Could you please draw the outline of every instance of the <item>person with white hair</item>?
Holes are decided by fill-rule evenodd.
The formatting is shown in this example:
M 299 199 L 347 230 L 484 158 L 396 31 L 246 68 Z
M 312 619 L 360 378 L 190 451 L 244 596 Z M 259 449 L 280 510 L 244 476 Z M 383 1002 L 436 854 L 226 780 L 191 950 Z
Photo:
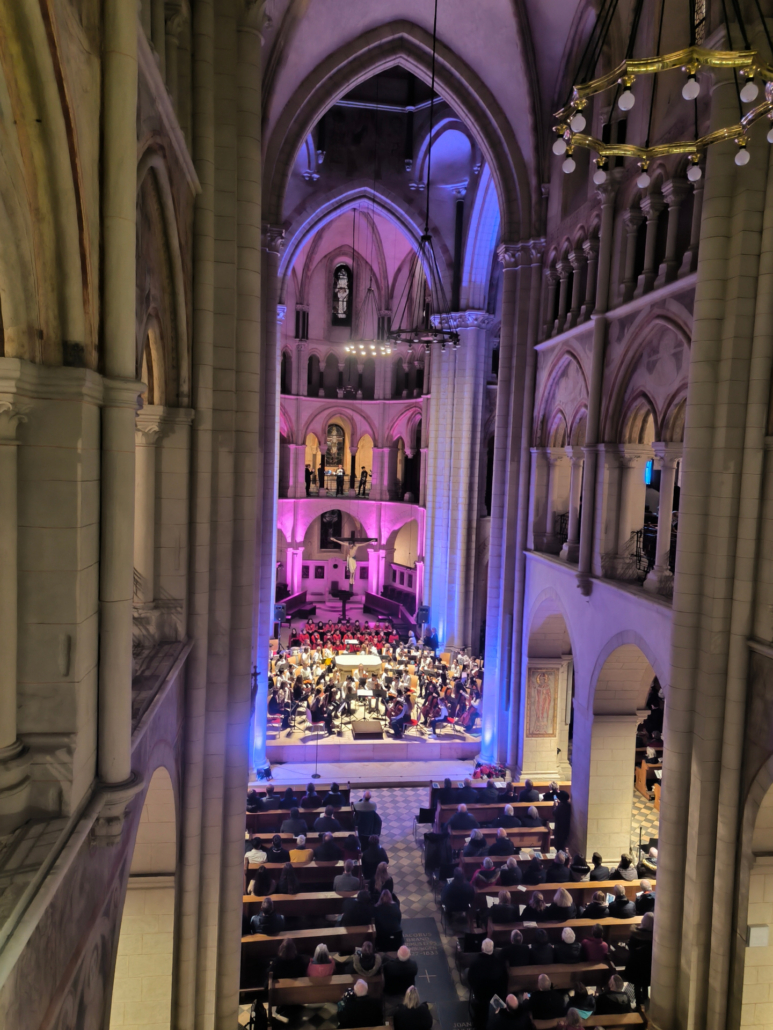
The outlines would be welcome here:
M 404 995 L 409 988 L 414 985 L 418 970 L 417 962 L 412 959 L 410 949 L 404 945 L 397 950 L 396 957 L 384 961 L 382 969 L 384 978 L 384 995 Z
M 296 838 L 295 847 L 290 849 L 289 854 L 291 863 L 303 863 L 310 862 L 313 858 L 313 849 L 306 847 L 306 836 L 302 834 Z
M 650 847 L 646 854 L 642 856 L 639 862 L 637 871 L 640 877 L 644 877 L 656 879 L 658 858 L 658 849 L 655 847 Z
M 497 831 L 497 836 L 494 842 L 488 847 L 488 855 L 509 856 L 515 854 L 515 847 L 508 835 L 505 829 L 500 827 Z
M 495 993 L 501 997 L 506 994 L 508 986 L 508 967 L 503 957 L 495 952 L 494 941 L 487 937 L 481 944 L 481 952 L 473 959 L 468 972 L 468 983 L 472 993 L 473 1009 L 479 1019 L 473 1018 L 473 1022 L 477 1023 L 487 1011 L 491 999 Z
M 355 1028 L 379 1026 L 383 1024 L 383 1011 L 380 999 L 369 995 L 367 982 L 362 979 L 358 979 L 351 990 L 347 991 L 342 1000 L 338 1015 L 338 1028 Z
M 533 1023 L 528 1008 L 528 1004 L 521 1005 L 516 995 L 508 994 L 505 999 L 505 1008 L 501 1009 L 490 1017 L 487 1030 L 533 1030 Z
M 433 1017 L 427 1002 L 421 1002 L 418 991 L 415 986 L 410 986 L 405 993 L 404 1000 L 395 1011 L 392 1018 L 394 1030 L 431 1030 L 433 1023 Z
M 499 869 L 499 882 L 501 886 L 506 887 L 516 886 L 522 883 L 523 877 L 517 857 L 514 854 L 507 859 L 506 864 Z
M 449 828 L 453 830 L 469 830 L 479 828 L 479 824 L 476 818 L 468 812 L 466 804 L 460 803 L 457 808 L 457 812 L 452 816 L 448 823 Z
M 527 828 L 543 828 L 545 824 L 543 819 L 539 815 L 538 810 L 533 806 L 529 806 L 525 815 L 521 817 L 522 825 Z
M 565 927 L 562 931 L 561 939 L 560 943 L 556 943 L 554 947 L 554 955 L 556 963 L 565 964 L 571 964 L 581 962 L 581 943 L 576 940 L 574 930 L 570 927 Z
M 553 988 L 550 978 L 547 974 L 541 974 L 538 978 L 536 991 L 532 993 L 530 1001 L 531 1014 L 533 1019 L 544 1020 L 555 1020 L 563 1017 L 567 1009 L 567 997 L 565 992 Z
M 615 973 L 609 980 L 607 984 L 601 991 L 597 992 L 595 1015 L 613 1015 L 630 1013 L 633 1007 L 629 996 L 626 992 L 623 978 Z
M 640 891 L 636 896 L 635 906 L 637 915 L 643 915 L 648 912 L 653 912 L 655 907 L 655 894 L 652 890 L 652 885 L 649 879 L 643 878 L 640 882 Z
M 481 830 L 476 828 L 472 830 L 470 839 L 463 849 L 463 855 L 466 857 L 476 857 L 487 852 L 488 844 Z
M 515 814 L 515 810 L 511 804 L 506 804 L 502 814 L 498 816 L 492 825 L 497 827 L 510 828 L 517 828 L 522 826 L 521 820 Z

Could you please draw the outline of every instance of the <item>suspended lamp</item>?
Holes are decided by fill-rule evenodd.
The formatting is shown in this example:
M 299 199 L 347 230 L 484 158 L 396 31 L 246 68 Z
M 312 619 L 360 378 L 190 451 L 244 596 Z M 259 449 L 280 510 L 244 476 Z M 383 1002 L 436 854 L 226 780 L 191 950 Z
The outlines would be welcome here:
M 648 166 L 654 159 L 681 153 L 689 156 L 688 178 L 694 182 L 701 177 L 700 158 L 710 145 L 732 139 L 737 145 L 736 164 L 744 165 L 751 159 L 747 146 L 751 126 L 766 116 L 773 124 L 773 65 L 757 50 L 751 49 L 738 0 L 729 0 L 736 15 L 736 33 L 743 45 L 742 49 L 716 50 L 703 46 L 705 11 L 704 0 L 650 0 L 635 0 L 626 51 L 615 68 L 602 76 L 591 78 L 608 40 L 618 0 L 603 0 L 597 19 L 579 64 L 578 81 L 572 88 L 569 100 L 556 114 L 554 153 L 567 155 L 562 167 L 568 173 L 574 170 L 573 149 L 580 146 L 597 153 L 594 183 L 605 182 L 607 161 L 610 157 L 637 158 L 641 173 L 636 182 L 643 188 L 649 184 Z M 658 78 L 664 72 L 680 69 L 686 76 L 680 95 L 687 101 L 695 103 L 702 89 L 696 75 L 702 69 L 722 69 L 733 72 L 738 86 L 739 121 L 702 136 L 696 133 L 690 138 L 650 145 L 649 135 Z M 583 112 L 592 97 L 614 89 L 614 102 L 623 113 L 632 110 L 638 99 L 633 87 L 638 77 L 653 76 L 647 136 L 644 145 L 606 142 L 582 131 L 586 121 Z M 690 13 L 689 32 L 685 34 L 686 48 L 667 54 L 660 54 L 660 42 L 667 2 L 670 9 L 665 23 L 671 28 L 679 24 L 679 16 L 687 8 Z M 650 56 L 633 57 L 637 34 L 645 5 L 649 10 L 652 20 L 644 19 L 647 24 L 658 25 L 656 54 Z M 772 58 L 773 44 L 758 0 L 754 0 Z M 723 4 L 727 38 L 732 48 L 733 36 L 727 12 L 727 4 Z M 767 138 L 773 143 L 772 127 Z M 765 83 L 761 96 L 759 82 Z M 746 111 L 742 105 L 755 105 Z
M 432 46 L 430 121 L 427 168 L 425 219 L 424 230 L 410 263 L 405 284 L 394 310 L 394 315 L 388 338 L 394 347 L 399 343 L 406 343 L 410 346 L 422 344 L 427 352 L 437 343 L 444 352 L 447 346 L 459 347 L 459 331 L 451 312 L 429 227 L 430 222 L 432 137 L 434 121 L 435 78 L 438 0 L 435 0 Z

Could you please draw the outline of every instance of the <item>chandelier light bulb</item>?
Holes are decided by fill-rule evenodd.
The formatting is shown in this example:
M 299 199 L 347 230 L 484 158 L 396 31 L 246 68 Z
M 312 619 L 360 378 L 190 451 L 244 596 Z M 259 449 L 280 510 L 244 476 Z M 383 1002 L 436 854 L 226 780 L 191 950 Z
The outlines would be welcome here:
M 580 111 L 574 114 L 569 123 L 571 128 L 575 132 L 581 132 L 586 126 L 586 120 L 584 116 Z
M 620 96 L 618 100 L 618 107 L 623 111 L 628 111 L 632 109 L 635 103 L 635 98 L 630 89 L 626 89 Z
M 558 137 L 554 143 L 552 149 L 554 154 L 560 156 L 564 154 L 567 150 L 567 146 L 566 142 L 562 137 Z
M 576 163 L 574 159 L 570 156 L 565 159 L 562 165 L 562 168 L 565 174 L 570 174 L 574 171 L 576 167 Z
M 744 166 L 750 162 L 750 155 L 748 151 L 745 147 L 741 147 L 736 154 L 734 159 L 736 166 Z
M 642 171 L 642 173 L 638 176 L 636 181 L 639 188 L 644 189 L 650 185 L 651 179 L 649 175 L 646 171 Z
M 745 103 L 749 103 L 755 100 L 758 96 L 759 90 L 757 83 L 750 79 L 746 83 L 740 91 L 740 99 Z
M 700 92 L 700 86 L 694 75 L 691 75 L 685 83 L 682 89 L 682 95 L 685 100 L 695 100 L 698 96 Z
M 695 164 L 691 164 L 687 170 L 687 177 L 690 182 L 697 182 L 702 176 L 702 171 L 699 165 Z
M 597 168 L 593 175 L 593 180 L 596 185 L 601 185 L 606 181 L 607 177 L 607 173 L 605 169 L 601 168 Z

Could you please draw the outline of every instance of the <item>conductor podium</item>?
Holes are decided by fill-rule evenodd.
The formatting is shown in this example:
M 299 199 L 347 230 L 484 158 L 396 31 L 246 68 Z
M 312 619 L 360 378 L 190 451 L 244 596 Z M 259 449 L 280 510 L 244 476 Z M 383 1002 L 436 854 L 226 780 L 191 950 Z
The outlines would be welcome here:
M 383 728 L 381 722 L 377 720 L 356 720 L 352 722 L 352 734 L 355 739 L 362 740 L 379 740 L 383 738 Z

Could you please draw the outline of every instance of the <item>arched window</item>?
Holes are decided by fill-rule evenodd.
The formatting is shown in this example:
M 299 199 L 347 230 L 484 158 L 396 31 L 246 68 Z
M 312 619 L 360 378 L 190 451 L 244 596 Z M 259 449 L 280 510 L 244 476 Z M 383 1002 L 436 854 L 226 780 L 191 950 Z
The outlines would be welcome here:
M 344 464 L 344 450 L 345 434 L 343 428 L 336 424 L 329 424 L 327 431 L 327 443 L 326 466 L 331 469 Z
M 320 362 L 317 355 L 313 354 L 309 356 L 307 376 L 307 395 L 311 397 L 318 397 L 321 385 L 321 377 Z

